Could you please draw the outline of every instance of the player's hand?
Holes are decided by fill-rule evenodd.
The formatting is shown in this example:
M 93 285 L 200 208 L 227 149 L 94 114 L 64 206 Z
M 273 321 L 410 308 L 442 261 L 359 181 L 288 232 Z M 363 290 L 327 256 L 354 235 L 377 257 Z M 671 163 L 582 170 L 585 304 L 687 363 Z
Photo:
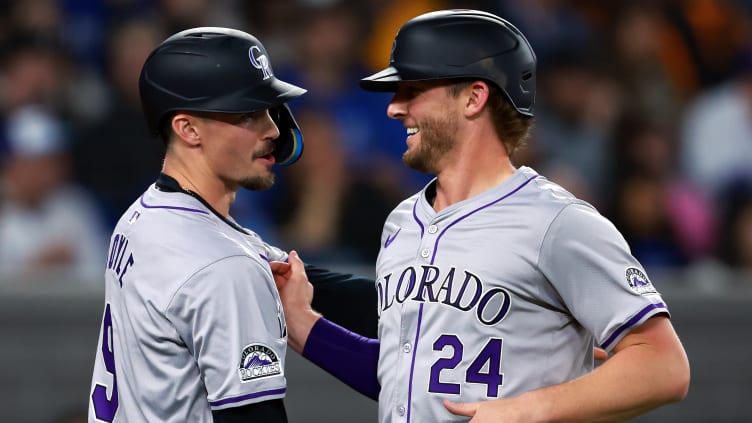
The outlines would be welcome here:
M 296 251 L 291 251 L 288 256 L 289 267 L 286 271 L 285 266 L 274 265 L 273 270 L 281 299 L 288 329 L 288 344 L 297 352 L 301 353 L 312 327 L 321 316 L 312 309 L 311 304 L 313 297 L 313 286 L 308 280 L 303 263 Z
M 443 402 L 446 409 L 453 414 L 461 416 L 468 416 L 473 417 L 477 412 L 480 405 L 480 402 L 460 403 L 456 403 L 448 400 L 444 400 Z
M 274 262 L 272 269 L 286 313 L 288 312 L 288 305 L 291 312 L 301 309 L 310 308 L 313 297 L 313 286 L 308 280 L 305 271 L 304 265 L 297 252 L 293 250 L 288 254 L 288 263 L 277 264 L 280 262 Z
M 269 263 L 278 291 L 281 290 L 287 281 L 292 275 L 291 266 L 288 262 L 274 261 Z
M 605 361 L 608 357 L 608 353 L 603 349 L 596 347 L 594 347 L 594 359 L 597 361 Z
M 536 421 L 529 412 L 530 408 L 520 407 L 519 398 L 492 400 L 488 401 L 461 403 L 457 403 L 447 400 L 443 401 L 445 408 L 453 414 L 461 416 L 467 416 L 472 417 L 469 423 L 481 423 L 502 422 L 506 423 L 527 422 Z

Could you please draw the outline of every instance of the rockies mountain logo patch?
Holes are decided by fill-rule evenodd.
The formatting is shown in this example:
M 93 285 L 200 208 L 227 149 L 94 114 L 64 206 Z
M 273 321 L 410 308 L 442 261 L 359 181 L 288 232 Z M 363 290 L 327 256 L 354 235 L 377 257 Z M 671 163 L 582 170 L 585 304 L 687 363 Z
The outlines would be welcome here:
M 241 382 L 246 382 L 257 379 L 274 376 L 282 374 L 282 367 L 278 355 L 269 347 L 263 344 L 252 344 L 245 346 L 242 352 L 238 371 Z
M 648 278 L 640 269 L 634 267 L 630 267 L 626 269 L 626 279 L 631 289 L 635 292 L 642 295 L 655 293 L 657 292 Z

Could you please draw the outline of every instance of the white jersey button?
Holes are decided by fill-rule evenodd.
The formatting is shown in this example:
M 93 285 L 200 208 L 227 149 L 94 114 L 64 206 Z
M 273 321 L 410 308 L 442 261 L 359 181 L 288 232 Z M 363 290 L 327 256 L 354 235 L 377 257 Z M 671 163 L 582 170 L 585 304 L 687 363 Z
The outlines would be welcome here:
M 437 226 L 432 224 L 428 228 L 428 232 L 431 234 L 433 234 L 437 232 L 438 231 L 438 227 Z
M 402 348 L 405 353 L 409 353 L 410 352 L 412 348 L 410 343 L 405 343 Z
M 400 416 L 404 416 L 406 410 L 404 406 L 400 405 L 401 406 L 398 406 L 396 410 L 397 412 Z
M 428 249 L 424 249 L 421 251 L 421 255 L 423 258 L 427 258 L 430 254 L 430 250 Z

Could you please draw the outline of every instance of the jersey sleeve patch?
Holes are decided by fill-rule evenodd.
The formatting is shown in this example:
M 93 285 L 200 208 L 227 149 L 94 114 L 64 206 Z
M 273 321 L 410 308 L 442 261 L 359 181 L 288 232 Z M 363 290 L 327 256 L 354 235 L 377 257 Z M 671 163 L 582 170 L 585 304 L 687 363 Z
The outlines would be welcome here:
M 636 293 L 641 295 L 654 294 L 658 292 L 655 289 L 646 274 L 636 267 L 628 267 L 625 272 L 625 278 L 630 288 Z
M 238 373 L 241 382 L 244 383 L 255 380 L 280 375 L 283 373 L 282 366 L 280 362 L 279 355 L 269 346 L 259 343 L 254 343 L 244 347 L 241 353 L 241 359 L 239 364 Z

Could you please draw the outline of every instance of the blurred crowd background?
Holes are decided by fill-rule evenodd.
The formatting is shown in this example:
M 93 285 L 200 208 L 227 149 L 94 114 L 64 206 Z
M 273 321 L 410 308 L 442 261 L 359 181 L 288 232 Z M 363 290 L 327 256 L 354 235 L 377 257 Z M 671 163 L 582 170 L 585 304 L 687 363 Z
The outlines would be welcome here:
M 421 188 L 429 179 L 401 164 L 405 133 L 400 123 L 385 116 L 389 95 L 360 91 L 358 79 L 386 65 L 396 28 L 421 12 L 443 8 L 475 8 L 491 11 L 511 21 L 526 34 L 539 58 L 536 121 L 528 146 L 513 158 L 517 165 L 529 165 L 597 207 L 621 229 L 634 253 L 650 272 L 679 271 L 715 288 L 745 282 L 745 272 L 752 271 L 752 0 L 649 0 L 639 1 L 556 0 L 494 1 L 278 0 L 272 1 L 204 0 L 4 0 L 0 16 L 0 280 L 15 284 L 26 279 L 50 279 L 65 272 L 83 284 L 100 284 L 109 233 L 119 215 L 153 182 L 160 170 L 163 146 L 147 133 L 139 104 L 138 75 L 148 53 L 171 33 L 194 26 L 227 26 L 251 32 L 265 43 L 277 76 L 308 88 L 308 94 L 291 103 L 306 140 L 305 154 L 296 166 L 278 169 L 276 187 L 266 192 L 240 192 L 231 212 L 235 219 L 280 247 L 298 249 L 308 261 L 373 264 L 384 217 L 401 199 Z
M 309 93 L 291 103 L 306 140 L 305 155 L 295 166 L 278 169 L 276 186 L 267 192 L 240 192 L 231 211 L 234 218 L 280 248 L 297 248 L 305 260 L 323 264 L 352 266 L 372 271 L 384 217 L 399 201 L 421 188 L 430 179 L 403 166 L 404 128 L 384 114 L 391 96 L 360 91 L 357 80 L 386 66 L 396 29 L 414 15 L 441 8 L 474 8 L 494 12 L 515 24 L 527 35 L 539 59 L 535 129 L 526 147 L 513 158 L 517 165 L 529 165 L 594 205 L 617 225 L 657 286 L 666 295 L 693 364 L 693 398 L 664 421 L 739 422 L 743 407 L 749 412 L 749 343 L 743 335 L 749 329 L 748 299 L 735 288 L 752 287 L 752 0 L 508 0 L 486 1 L 392 0 L 0 0 L 0 305 L 2 382 L 3 421 L 36 422 L 75 403 L 70 422 L 84 413 L 101 307 L 102 274 L 110 232 L 120 214 L 157 178 L 164 147 L 147 133 L 139 102 L 138 81 L 141 66 L 149 52 L 170 34 L 194 26 L 228 26 L 256 34 L 268 49 L 276 75 L 307 88 Z M 300 421 L 318 421 L 311 407 L 328 405 L 320 379 L 306 379 L 309 370 L 290 370 L 290 411 Z M 375 415 L 375 405 L 342 394 L 336 413 L 346 420 L 342 407 L 352 404 L 353 415 Z M 676 294 L 695 293 L 689 300 Z

